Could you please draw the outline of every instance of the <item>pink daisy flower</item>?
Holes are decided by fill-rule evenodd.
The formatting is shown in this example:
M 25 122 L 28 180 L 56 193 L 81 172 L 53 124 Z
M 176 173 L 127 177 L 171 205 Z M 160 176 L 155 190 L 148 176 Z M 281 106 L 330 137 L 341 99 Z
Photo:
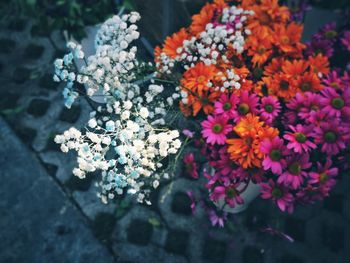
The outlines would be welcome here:
M 226 135 L 230 132 L 231 132 L 233 127 L 227 123 L 229 118 L 225 115 L 213 116 L 209 115 L 207 120 L 203 121 L 201 124 L 203 128 L 202 133 L 203 137 L 206 138 L 206 142 L 213 145 L 215 144 L 224 145 L 226 140 Z
M 220 200 L 225 200 L 226 204 L 228 204 L 231 208 L 235 207 L 236 204 L 243 204 L 244 202 L 242 198 L 240 197 L 239 192 L 234 185 L 230 185 L 226 186 L 216 186 L 213 190 L 210 196 L 211 200 L 215 202 L 219 201 Z
M 288 141 L 287 148 L 292 150 L 297 153 L 308 152 L 312 149 L 314 149 L 317 147 L 314 143 L 310 141 L 311 133 L 312 135 L 313 126 L 304 126 L 300 124 L 299 124 L 294 127 L 295 126 L 289 126 L 289 129 L 293 132 L 285 132 L 287 133 L 282 137 Z
M 310 168 L 312 164 L 309 161 L 309 155 L 307 154 L 297 154 L 299 155 L 294 155 L 287 157 L 287 164 L 286 169 L 278 178 L 277 182 L 284 185 L 292 187 L 293 189 L 297 189 L 303 183 L 304 179 L 304 177 L 307 177 L 307 172 L 303 170 Z
M 282 173 L 282 169 L 286 164 L 286 160 L 285 162 L 284 157 L 287 153 L 283 140 L 278 137 L 276 137 L 271 140 L 267 139 L 261 142 L 260 150 L 264 155 L 265 153 L 265 157 L 262 163 L 264 170 L 268 170 L 271 169 L 271 171 L 275 174 L 280 174 Z
M 241 118 L 248 114 L 248 113 L 257 114 L 258 112 L 258 105 L 259 99 L 257 95 L 253 94 L 250 95 L 248 91 L 243 91 L 239 97 L 239 101 L 233 115 L 234 115 L 234 118 L 235 122 L 239 122 Z
M 220 227 L 224 227 L 224 225 L 227 220 L 227 212 L 223 211 L 222 212 L 218 212 L 212 209 L 208 209 L 208 215 L 211 222 L 212 226 L 214 226 L 218 225 Z
M 301 107 L 297 110 L 298 115 L 301 119 L 305 120 L 309 118 L 311 113 L 319 111 L 321 107 L 320 105 L 320 101 L 321 97 L 319 94 L 310 92 L 307 92 L 303 94 L 305 95 L 301 95 L 302 99 L 302 103 Z
M 350 31 L 346 31 L 343 33 L 343 37 L 341 39 L 342 44 L 344 45 L 348 52 L 349 50 L 350 52 Z
M 336 155 L 342 150 L 346 148 L 346 144 L 344 143 L 348 140 L 350 135 L 349 131 L 349 127 L 343 126 L 345 125 L 340 125 L 339 120 L 333 120 L 335 121 L 322 122 L 319 127 L 315 127 L 314 130 L 313 136 L 317 145 L 322 145 L 321 151 L 329 155 Z
M 330 117 L 325 112 L 321 111 L 316 111 L 318 112 L 312 112 L 311 111 L 310 116 L 307 120 L 307 123 L 312 124 L 314 126 L 319 127 L 323 121 L 324 122 L 330 121 Z
M 325 87 L 331 88 L 338 89 L 342 86 L 342 79 L 338 76 L 338 72 L 335 70 L 334 70 L 330 72 L 322 81 Z
M 310 178 L 309 182 L 312 184 L 317 184 L 330 190 L 336 184 L 336 180 L 334 179 L 338 174 L 338 168 L 332 167 L 332 162 L 330 158 L 328 158 L 324 166 L 322 166 L 318 161 L 317 166 L 317 172 L 310 172 L 309 174 Z
M 328 195 L 319 187 L 316 187 L 311 185 L 307 185 L 307 186 L 303 188 L 296 193 L 296 197 L 297 201 L 303 204 L 308 204 L 316 202 L 314 201 L 319 201 L 323 199 L 323 198 Z
M 294 212 L 293 211 L 293 203 L 294 199 L 292 194 L 290 193 L 289 192 L 288 188 L 282 185 L 279 185 L 275 183 L 271 178 L 267 183 L 261 183 L 261 197 L 264 199 L 271 199 L 280 209 L 283 212 L 287 210 L 290 213 Z
M 233 117 L 234 115 L 235 110 L 236 106 L 239 101 L 237 97 L 233 94 L 230 96 L 226 94 L 222 94 L 219 99 L 220 100 L 216 101 L 214 107 L 215 107 L 215 111 L 213 111 L 217 114 L 226 114 L 230 117 Z
M 195 179 L 197 179 L 199 178 L 198 171 L 197 162 L 196 164 L 195 159 L 193 153 L 186 153 L 183 158 L 183 162 L 185 165 L 185 170 L 186 174 Z
M 280 113 L 281 107 L 279 102 L 278 99 L 272 96 L 268 96 L 263 98 L 262 99 L 260 107 L 260 113 L 261 119 L 265 121 L 267 124 L 271 124 L 278 115 Z
M 320 103 L 322 107 L 322 111 L 326 113 L 331 117 L 338 117 L 336 118 L 342 117 L 349 118 L 350 116 L 350 88 L 346 88 L 342 93 L 340 90 L 336 90 L 333 88 L 326 88 L 321 91 L 322 95 L 322 97 L 320 101 Z

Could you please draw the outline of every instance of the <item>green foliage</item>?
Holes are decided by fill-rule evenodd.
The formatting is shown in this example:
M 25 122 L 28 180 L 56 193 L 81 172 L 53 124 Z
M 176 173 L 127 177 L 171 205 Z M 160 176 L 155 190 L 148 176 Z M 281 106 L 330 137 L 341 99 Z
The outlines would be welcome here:
M 122 6 L 122 4 L 118 5 L 115 0 L 14 0 L 7 3 L 0 4 L 0 16 L 3 23 L 15 23 L 11 20 L 22 18 L 29 18 L 34 21 L 31 33 L 35 36 L 49 36 L 53 30 L 57 30 L 68 33 L 68 37 L 73 37 L 78 41 L 86 36 L 84 29 L 87 26 L 97 24 L 102 22 L 112 15 L 117 13 Z M 127 10 L 134 9 L 130 0 L 125 0 L 125 7 Z

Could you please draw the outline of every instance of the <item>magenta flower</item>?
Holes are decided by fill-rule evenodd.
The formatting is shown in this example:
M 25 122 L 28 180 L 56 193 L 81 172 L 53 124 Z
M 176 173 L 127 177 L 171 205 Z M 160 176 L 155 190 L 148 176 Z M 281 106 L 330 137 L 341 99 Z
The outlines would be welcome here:
M 319 111 L 320 107 L 320 101 L 321 97 L 319 94 L 311 92 L 307 92 L 302 95 L 300 94 L 301 105 L 300 106 L 298 110 L 297 108 L 298 115 L 301 119 L 305 120 L 309 118 L 311 113 Z
M 315 38 L 322 39 L 326 39 L 330 41 L 336 41 L 336 36 L 337 38 L 338 33 L 336 30 L 336 23 L 334 22 L 332 22 L 325 25 L 321 28 L 320 32 L 315 35 Z
M 312 184 L 317 184 L 328 189 L 329 190 L 336 184 L 336 180 L 334 179 L 338 174 L 338 168 L 332 167 L 332 162 L 330 158 L 328 158 L 324 166 L 322 166 L 318 161 L 317 166 L 317 172 L 310 172 L 309 174 L 310 178 L 309 182 Z
M 187 129 L 185 129 L 181 132 L 188 138 L 193 138 L 195 134 L 195 132 L 193 132 Z
M 304 204 L 308 204 L 316 202 L 314 201 L 319 201 L 323 199 L 329 193 L 325 193 L 320 187 L 316 187 L 311 185 L 307 185 L 307 186 L 299 190 L 296 194 L 296 200 L 301 203 Z
M 287 210 L 290 214 L 293 210 L 293 204 L 294 200 L 293 196 L 285 186 L 276 184 L 271 178 L 267 183 L 261 183 L 261 197 L 264 199 L 271 199 L 280 209 L 283 212 Z
M 201 124 L 203 128 L 202 133 L 203 137 L 206 138 L 206 142 L 213 145 L 215 144 L 224 145 L 226 140 L 226 135 L 230 132 L 231 132 L 233 127 L 227 123 L 229 118 L 225 115 L 213 116 L 209 115 L 207 120 L 203 121 Z
M 195 179 L 198 179 L 199 177 L 198 172 L 198 168 L 196 163 L 195 160 L 193 153 L 188 153 L 184 155 L 183 160 L 183 161 L 185 165 L 185 170 L 186 174 Z
M 308 56 L 312 56 L 320 53 L 328 57 L 332 57 L 334 52 L 333 45 L 332 41 L 327 39 L 312 38 L 311 42 L 306 43 L 307 48 L 306 49 L 306 55 Z
M 216 186 L 213 190 L 210 196 L 211 200 L 215 202 L 219 201 L 220 200 L 225 200 L 226 204 L 228 204 L 231 208 L 235 207 L 236 204 L 243 204 L 244 202 L 242 198 L 240 196 L 238 191 L 234 185 L 230 185 L 226 186 Z
M 346 51 L 350 51 L 350 31 L 345 31 L 343 34 L 342 39 L 341 37 L 341 42 L 345 47 L 348 50 Z
M 195 197 L 193 191 L 187 191 L 186 193 L 188 197 L 189 197 L 191 201 L 191 205 L 192 215 L 194 215 L 196 211 L 196 202 Z
M 313 136 L 317 145 L 322 145 L 321 151 L 329 155 L 335 155 L 337 154 L 346 147 L 345 141 L 349 139 L 350 134 L 348 129 L 350 128 L 340 124 L 339 120 L 332 120 L 334 121 L 322 122 L 319 127 L 315 127 L 314 130 Z
M 212 226 L 214 226 L 218 225 L 220 227 L 224 227 L 224 225 L 227 220 L 227 212 L 223 211 L 219 213 L 221 213 L 221 215 L 218 214 L 218 212 L 212 209 L 208 209 L 208 212 L 209 218 L 211 222 Z
M 271 124 L 281 111 L 281 107 L 279 102 L 278 99 L 272 96 L 268 96 L 263 98 L 262 99 L 260 107 L 260 113 L 261 119 L 265 121 L 267 124 Z
M 297 153 L 308 152 L 312 149 L 314 149 L 317 147 L 314 143 L 310 141 L 311 133 L 312 135 L 313 126 L 304 126 L 300 124 L 299 124 L 294 127 L 295 126 L 289 126 L 289 129 L 293 132 L 286 132 L 283 138 L 290 142 L 287 144 L 287 148 L 292 150 Z
M 304 177 L 307 177 L 307 172 L 304 170 L 310 168 L 312 164 L 309 161 L 309 155 L 307 154 L 301 154 L 295 155 L 294 153 L 294 155 L 287 157 L 287 164 L 286 169 L 278 178 L 277 182 L 280 184 L 284 184 L 285 186 L 289 186 L 293 188 L 293 189 L 297 189 L 303 182 L 304 181 Z
M 342 80 L 343 79 L 338 76 L 338 72 L 336 70 L 332 70 L 325 78 L 324 77 L 322 81 L 325 87 L 337 89 L 340 89 L 343 85 Z
M 226 114 L 230 117 L 233 117 L 235 112 L 236 106 L 239 101 L 237 97 L 233 94 L 230 96 L 226 94 L 222 94 L 219 99 L 219 100 L 216 101 L 214 107 L 215 107 L 215 111 L 213 111 L 217 114 Z
M 350 116 L 350 88 L 346 88 L 342 93 L 341 90 L 336 90 L 333 88 L 326 88 L 321 91 L 322 95 L 322 97 L 320 101 L 320 103 L 322 107 L 322 111 L 326 113 L 331 117 L 338 117 L 336 118 L 342 117 L 349 118 Z
M 265 157 L 262 163 L 264 170 L 268 170 L 271 169 L 271 171 L 275 174 L 281 174 L 283 168 L 286 164 L 284 157 L 287 153 L 283 140 L 278 137 L 276 137 L 271 140 L 269 139 L 265 139 L 265 140 L 261 142 L 261 146 L 260 149 L 263 154 L 265 154 Z
M 243 117 L 249 113 L 256 114 L 258 113 L 258 105 L 259 99 L 256 94 L 252 94 L 250 95 L 248 91 L 243 91 L 239 97 L 239 101 L 233 115 L 234 115 L 234 119 L 237 123 L 238 122 L 240 121 L 241 117 Z

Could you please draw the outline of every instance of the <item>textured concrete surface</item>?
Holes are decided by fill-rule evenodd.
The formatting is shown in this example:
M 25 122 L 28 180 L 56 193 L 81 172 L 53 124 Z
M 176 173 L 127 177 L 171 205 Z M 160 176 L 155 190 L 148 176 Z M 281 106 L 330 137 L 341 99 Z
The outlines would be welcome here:
M 85 217 L 70 201 L 66 195 L 46 172 L 33 154 L 21 143 L 1 117 L 0 118 L 0 177 L 2 182 L 0 186 L 0 214 L 0 252 L 0 262 L 98 262 L 102 257 L 104 262 L 114 262 L 113 256 L 94 236 L 86 221 Z

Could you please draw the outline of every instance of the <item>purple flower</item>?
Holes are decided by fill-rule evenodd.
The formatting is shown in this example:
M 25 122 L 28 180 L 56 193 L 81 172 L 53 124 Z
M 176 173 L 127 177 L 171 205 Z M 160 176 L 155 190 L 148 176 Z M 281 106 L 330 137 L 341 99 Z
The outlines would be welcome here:
M 326 88 L 321 91 L 322 97 L 320 101 L 320 103 L 322 107 L 322 111 L 326 113 L 331 117 L 341 118 L 340 117 L 347 119 L 350 117 L 350 87 L 345 89 L 343 90 L 345 91 L 337 90 L 333 89 L 335 88 Z
M 282 169 L 286 164 L 284 157 L 287 153 L 288 152 L 284 144 L 283 140 L 278 137 L 276 137 L 271 140 L 267 139 L 261 142 L 261 146 L 260 149 L 263 154 L 265 154 L 265 157 L 262 163 L 264 170 L 268 170 L 271 169 L 271 170 L 274 174 L 278 174 L 278 175 L 282 173 Z
M 224 227 L 225 221 L 227 221 L 227 212 L 223 211 L 222 211 L 220 216 L 216 211 L 212 209 L 208 209 L 208 212 L 209 218 L 211 222 L 212 226 L 214 226 L 218 225 L 220 227 Z
M 295 154 L 288 157 L 287 158 L 287 164 L 286 169 L 278 178 L 277 182 L 284 185 L 292 187 L 293 189 L 297 189 L 304 182 L 304 178 L 307 177 L 307 172 L 304 170 L 310 168 L 312 164 L 309 161 L 309 155 L 307 154 Z
M 281 109 L 280 103 L 279 103 L 278 99 L 272 96 L 268 96 L 263 98 L 262 99 L 260 107 L 260 113 L 261 119 L 265 121 L 266 123 L 270 125 L 278 115 L 280 113 Z
M 322 145 L 321 151 L 329 155 L 334 155 L 338 154 L 342 150 L 346 148 L 345 141 L 350 138 L 349 127 L 340 124 L 339 120 L 336 119 L 332 121 L 322 122 L 319 127 L 315 127 L 314 131 L 313 136 L 317 145 Z
M 264 199 L 270 199 L 277 204 L 281 211 L 285 211 L 287 210 L 290 214 L 293 210 L 293 203 L 294 199 L 292 194 L 290 193 L 289 192 L 288 188 L 283 185 L 276 184 L 273 180 L 269 179 L 268 183 L 261 183 L 261 197 Z
M 350 31 L 345 31 L 343 34 L 342 39 L 341 37 L 341 42 L 345 47 L 348 50 L 346 51 L 350 51 Z
M 299 124 L 294 127 L 295 126 L 289 126 L 289 128 L 292 132 L 287 131 L 283 137 L 290 142 L 287 144 L 287 148 L 292 150 L 296 153 L 308 152 L 311 150 L 316 148 L 316 146 L 314 143 L 310 141 L 311 133 L 312 135 L 313 126 L 304 126 L 300 124 Z

